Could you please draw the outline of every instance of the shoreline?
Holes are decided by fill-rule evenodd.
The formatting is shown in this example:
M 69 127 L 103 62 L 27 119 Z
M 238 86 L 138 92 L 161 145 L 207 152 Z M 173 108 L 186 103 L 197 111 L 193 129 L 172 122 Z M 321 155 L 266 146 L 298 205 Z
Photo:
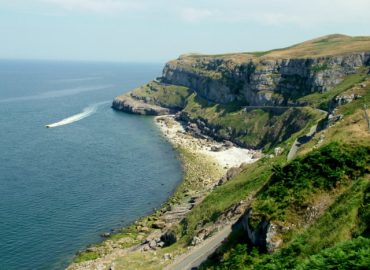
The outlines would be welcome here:
M 221 167 L 226 171 L 233 167 L 238 167 L 244 164 L 254 163 L 260 156 L 261 151 L 248 149 L 237 146 L 230 142 L 218 142 L 211 138 L 206 136 L 197 138 L 192 135 L 185 130 L 184 124 L 177 120 L 176 120 L 174 115 L 163 115 L 154 117 L 155 124 L 157 125 L 168 142 L 175 147 L 185 147 L 199 154 L 203 154 L 214 160 Z
M 174 192 L 162 206 L 151 214 L 137 219 L 133 224 L 121 229 L 117 232 L 110 235 L 100 243 L 87 247 L 85 251 L 78 253 L 74 261 L 67 269 L 73 270 L 94 269 L 115 269 L 117 260 L 126 267 L 133 265 L 143 269 L 161 269 L 169 265 L 178 256 L 184 253 L 189 249 L 177 243 L 167 248 L 162 248 L 163 244 L 160 240 L 165 233 L 176 229 L 180 222 L 193 207 L 201 202 L 214 188 L 228 180 L 228 171 L 237 170 L 246 164 L 257 161 L 260 156 L 260 151 L 250 150 L 232 145 L 228 142 L 218 142 L 208 137 L 195 137 L 184 129 L 184 123 L 178 122 L 172 114 L 153 117 L 154 123 L 159 129 L 163 136 L 173 147 L 179 156 L 183 172 L 182 180 L 178 185 Z M 151 263 L 142 267 L 143 262 Z

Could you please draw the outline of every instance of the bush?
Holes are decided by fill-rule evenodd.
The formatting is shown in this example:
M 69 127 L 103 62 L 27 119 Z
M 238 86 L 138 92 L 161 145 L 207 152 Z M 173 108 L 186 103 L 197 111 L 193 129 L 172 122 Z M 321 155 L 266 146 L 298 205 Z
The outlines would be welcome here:
M 370 148 L 346 146 L 335 142 L 327 145 L 313 152 L 302 158 L 298 158 L 283 167 L 274 165 L 273 174 L 263 191 L 259 195 L 256 205 L 256 209 L 260 212 L 270 217 L 276 217 L 281 215 L 287 207 L 292 205 L 304 207 L 306 199 L 309 195 L 319 190 L 330 190 L 347 181 L 356 179 L 360 176 L 369 172 L 370 154 Z
M 296 268 L 302 270 L 321 269 L 350 269 L 354 270 L 359 269 L 369 269 L 370 263 L 370 239 L 359 237 L 357 239 L 340 244 L 332 248 L 326 249 L 315 255 L 309 257 L 304 263 Z

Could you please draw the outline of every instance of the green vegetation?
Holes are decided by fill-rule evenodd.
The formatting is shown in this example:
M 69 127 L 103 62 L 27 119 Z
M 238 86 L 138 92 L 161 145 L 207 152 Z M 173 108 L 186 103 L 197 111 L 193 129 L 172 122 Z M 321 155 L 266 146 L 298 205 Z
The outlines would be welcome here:
M 258 196 L 254 203 L 256 210 L 266 215 L 270 218 L 284 219 L 284 213 L 289 210 L 299 211 L 297 208 L 307 208 L 310 196 L 315 193 L 321 191 L 327 192 L 341 185 L 345 185 L 348 181 L 356 179 L 366 173 L 370 173 L 370 148 L 359 146 L 354 147 L 352 146 L 341 145 L 333 142 L 313 152 L 302 158 L 297 158 L 290 163 L 283 167 L 278 165 L 273 168 L 274 173 L 264 190 Z
M 301 270 L 322 269 L 367 269 L 370 264 L 370 239 L 360 237 L 354 240 L 345 242 L 333 248 L 325 249 L 317 254 L 309 257 L 306 262 L 305 262 L 298 267 L 297 268 Z
M 175 109 L 180 110 L 186 105 L 187 99 L 193 92 L 193 91 L 186 87 L 174 85 L 170 85 L 164 84 L 154 81 L 140 87 L 134 90 L 131 95 L 137 99 L 142 99 L 146 102 L 150 104 L 158 105 L 163 107 Z
M 84 251 L 80 253 L 77 254 L 79 255 L 74 258 L 74 263 L 80 263 L 86 261 L 93 260 L 99 258 L 99 256 L 97 252 L 91 251 Z
M 311 67 L 311 70 L 315 73 L 319 73 L 317 72 L 323 71 L 328 69 L 328 65 L 325 61 L 324 63 L 318 64 Z
M 370 45 L 370 37 L 354 37 L 338 34 L 334 34 L 307 41 L 291 46 L 284 48 L 267 51 L 254 52 L 248 53 L 242 53 L 234 54 L 236 53 L 213 55 L 198 55 L 200 54 L 189 55 L 186 57 L 201 58 L 231 58 L 236 59 L 238 58 L 242 61 L 257 58 L 297 58 L 320 57 L 346 54 L 356 52 L 364 52 L 369 51 Z
M 222 260 L 210 261 L 204 265 L 204 269 L 303 269 L 297 266 L 303 263 L 309 264 L 311 258 L 319 258 L 327 253 L 320 254 L 321 250 L 332 247 L 336 247 L 337 244 L 355 237 L 368 235 L 369 229 L 369 211 L 370 209 L 369 202 L 370 178 L 368 173 L 366 176 L 351 183 L 344 193 L 338 197 L 329 209 L 310 227 L 301 234 L 299 230 L 292 236 L 292 240 L 285 245 L 280 251 L 272 254 L 261 254 L 256 250 L 251 250 L 244 244 L 237 244 L 223 253 Z M 342 247 L 330 250 L 333 255 Z M 333 183 L 330 179 L 325 179 L 329 186 Z M 362 257 L 362 248 L 356 256 Z M 310 161 L 301 159 L 302 165 Z M 369 241 L 366 240 L 367 245 L 363 248 L 369 249 Z M 319 257 L 309 257 L 317 254 Z M 354 154 L 355 158 L 360 156 Z M 355 263 L 361 263 L 359 260 Z M 352 170 L 348 173 L 351 174 Z
M 365 191 L 369 185 L 369 178 L 365 179 L 361 179 L 354 183 L 350 189 L 338 198 L 323 216 L 319 218 L 317 222 L 297 237 L 279 252 L 271 255 L 264 255 L 263 260 L 255 267 L 262 269 L 293 269 L 298 263 L 302 262 L 310 256 L 318 253 L 322 250 L 326 248 L 334 247 L 338 244 L 344 241 L 349 240 L 353 237 L 357 237 L 361 232 L 356 231 L 359 223 L 359 209 L 361 209 L 364 201 Z
M 340 93 L 347 94 L 354 92 L 363 97 L 350 103 L 338 107 L 338 112 L 345 115 L 344 119 L 325 131 L 325 140 L 321 148 L 311 151 L 322 134 L 317 134 L 314 139 L 302 147 L 301 156 L 286 165 L 284 161 L 273 163 L 268 169 L 270 173 L 265 175 L 263 188 L 256 188 L 252 206 L 255 210 L 251 223 L 256 223 L 264 216 L 271 219 L 278 224 L 296 224 L 282 236 L 284 244 L 280 250 L 272 254 L 264 254 L 246 244 L 246 236 L 235 231 L 228 241 L 213 258 L 205 263 L 201 269 L 358 269 L 366 269 L 370 264 L 369 258 L 370 242 L 368 238 L 370 233 L 370 137 L 363 114 L 362 106 L 366 100 L 370 100 L 370 88 L 368 75 L 362 73 L 360 76 L 352 75 L 341 85 Z M 307 223 L 305 219 L 306 209 L 310 206 L 319 204 L 319 219 Z M 365 86 L 359 87 L 355 85 L 367 78 Z M 222 204 L 223 199 L 220 195 L 218 204 Z M 234 179 L 227 184 L 232 185 Z M 248 174 L 247 167 L 244 176 Z M 248 193 L 245 197 L 254 193 Z
M 308 126 L 313 125 L 321 119 L 324 115 L 323 113 L 314 109 L 308 107 L 300 108 L 273 109 L 273 108 L 245 110 L 245 106 L 237 102 L 225 104 L 218 104 L 210 102 L 202 98 L 198 95 L 192 94 L 189 98 L 186 106 L 183 111 L 187 113 L 193 119 L 202 119 L 215 128 L 216 136 L 223 138 L 232 137 L 241 144 L 251 147 L 259 148 L 263 147 L 267 150 L 285 141 L 295 134 Z
M 267 159 L 263 159 L 255 163 L 249 165 L 237 176 L 233 180 L 226 183 L 215 190 L 207 196 L 205 200 L 194 208 L 181 223 L 183 236 L 189 240 L 194 236 L 194 233 L 204 225 L 213 222 L 224 212 L 232 206 L 244 199 L 250 195 L 256 193 L 268 178 L 271 174 L 271 165 L 282 161 L 276 160 L 272 163 Z

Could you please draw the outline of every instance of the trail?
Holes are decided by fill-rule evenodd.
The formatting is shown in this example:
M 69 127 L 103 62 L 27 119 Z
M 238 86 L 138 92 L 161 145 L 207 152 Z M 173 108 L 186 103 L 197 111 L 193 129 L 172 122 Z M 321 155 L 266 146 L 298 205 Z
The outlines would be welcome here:
M 79 121 L 85 118 L 90 116 L 96 112 L 99 106 L 109 103 L 111 101 L 103 101 L 105 102 L 101 102 L 90 105 L 88 107 L 84 108 L 82 112 L 69 117 L 57 122 L 50 124 L 46 125 L 47 128 L 52 128 L 69 124 Z

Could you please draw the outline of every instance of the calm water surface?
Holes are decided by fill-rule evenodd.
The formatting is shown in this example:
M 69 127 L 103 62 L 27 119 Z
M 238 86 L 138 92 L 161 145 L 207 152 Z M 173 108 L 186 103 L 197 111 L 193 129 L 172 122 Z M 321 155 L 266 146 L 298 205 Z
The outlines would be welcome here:
M 147 64 L 67 63 L 59 62 L 9 61 L 1 60 L 0 68 L 0 269 L 12 270 L 31 269 L 63 269 L 71 261 L 74 253 L 89 244 L 100 240 L 100 233 L 129 224 L 137 218 L 150 212 L 166 200 L 181 179 L 179 162 L 173 150 L 161 136 L 150 117 L 140 117 L 113 111 L 110 106 L 114 97 L 152 79 L 161 74 L 161 65 Z M 55 128 L 44 128 L 48 124 L 54 124 Z

